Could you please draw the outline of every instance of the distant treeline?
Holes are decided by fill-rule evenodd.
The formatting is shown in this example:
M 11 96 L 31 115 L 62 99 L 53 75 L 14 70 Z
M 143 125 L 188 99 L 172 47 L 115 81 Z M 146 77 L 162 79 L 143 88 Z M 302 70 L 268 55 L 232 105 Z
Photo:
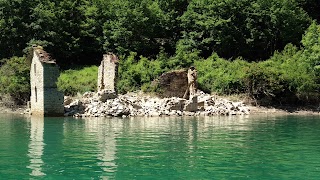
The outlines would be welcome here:
M 316 0 L 189 0 L 31 0 L 0 0 L 0 59 L 23 55 L 25 49 L 32 44 L 41 44 L 62 64 L 66 65 L 73 64 L 93 64 L 98 62 L 104 52 L 111 51 L 120 55 L 128 55 L 131 51 L 146 57 L 155 57 L 161 49 L 170 55 L 174 55 L 177 50 L 189 51 L 196 50 L 200 51 L 201 57 L 209 57 L 214 51 L 222 58 L 236 58 L 240 56 L 247 60 L 254 61 L 264 60 L 268 58 L 277 50 L 283 49 L 286 44 L 291 43 L 299 46 L 302 35 L 313 19 L 320 21 L 320 1 Z
M 225 94 L 240 93 L 246 93 L 256 99 L 267 99 L 271 102 L 300 102 L 317 101 L 319 96 L 320 29 L 318 24 L 320 20 L 320 1 L 315 0 L 159 0 L 5 0 L 0 0 L 0 60 L 0 75 L 7 74 L 0 77 L 0 93 L 7 93 L 12 94 L 18 99 L 27 99 L 28 93 L 28 68 L 23 67 L 30 55 L 30 48 L 33 43 L 43 46 L 57 61 L 60 66 L 65 69 L 87 65 L 98 65 L 104 52 L 113 52 L 120 56 L 120 77 L 118 85 L 120 92 L 130 91 L 140 89 L 156 91 L 158 87 L 152 87 L 150 82 L 160 74 L 171 69 L 184 68 L 195 64 L 199 72 L 199 85 L 201 89 L 210 92 L 214 91 Z M 76 71 L 69 70 L 64 73 L 59 80 L 59 87 L 67 93 L 71 94 L 77 91 L 83 91 L 79 85 L 78 89 L 73 87 L 73 82 L 68 75 L 76 76 Z M 89 84 L 84 90 L 93 89 L 95 85 Z M 86 69 L 95 72 L 94 67 Z

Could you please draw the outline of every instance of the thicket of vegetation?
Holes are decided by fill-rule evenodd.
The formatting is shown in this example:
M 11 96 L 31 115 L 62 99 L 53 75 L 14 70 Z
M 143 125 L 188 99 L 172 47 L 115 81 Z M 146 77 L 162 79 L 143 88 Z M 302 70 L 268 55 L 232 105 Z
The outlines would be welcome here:
M 61 74 L 58 80 L 57 85 L 59 90 L 64 92 L 64 94 L 73 96 L 77 94 L 77 93 L 81 93 L 89 91 L 95 91 L 97 88 L 97 81 L 98 67 L 96 66 L 89 66 L 91 67 L 86 67 L 76 70 L 67 70 L 62 73 Z
M 30 69 L 29 64 L 27 62 L 25 57 L 13 57 L 9 59 L 4 59 L 0 61 L 0 64 L 3 64 L 0 69 L 0 93 L 5 94 L 10 94 L 18 104 L 26 103 L 25 102 L 29 100 L 30 92 L 30 78 L 29 73 Z
M 315 0 L 199 0 L 59 0 L 0 0 L 0 60 L 0 93 L 8 93 L 20 101 L 25 101 L 29 95 L 29 49 L 32 44 L 42 45 L 55 58 L 62 69 L 69 69 L 75 67 L 99 64 L 104 52 L 114 52 L 120 56 L 119 79 L 118 88 L 120 92 L 133 91 L 141 88 L 146 91 L 155 89 L 149 83 L 162 73 L 172 69 L 187 68 L 194 63 L 199 73 L 199 85 L 202 90 L 224 94 L 241 93 L 246 93 L 261 102 L 265 100 L 272 103 L 294 103 L 301 101 L 309 102 L 317 99 L 319 95 L 320 29 L 318 24 L 320 20 L 320 2 Z M 81 70 L 67 70 L 63 72 L 58 82 L 58 87 L 67 94 L 72 94 L 95 89 L 97 66 L 92 66 Z
M 121 92 L 136 90 L 142 87 L 143 90 L 148 90 L 153 88 L 149 82 L 162 73 L 175 68 L 188 67 L 193 63 L 198 71 L 198 82 L 200 89 L 209 92 L 214 92 L 224 94 L 246 93 L 256 100 L 261 104 L 284 104 L 288 103 L 293 104 L 315 103 L 319 101 L 320 97 L 320 27 L 314 21 L 306 31 L 301 41 L 301 48 L 288 43 L 282 51 L 276 51 L 272 57 L 266 60 L 257 62 L 249 62 L 240 57 L 233 60 L 227 60 L 220 57 L 215 53 L 207 58 L 199 57 L 199 51 L 188 53 L 184 53 L 182 57 L 178 54 L 172 57 L 168 57 L 161 53 L 156 59 L 149 61 L 145 57 L 135 58 L 133 54 L 123 61 L 120 71 L 120 79 L 119 88 Z M 123 87 L 128 87 L 131 89 L 123 89 Z

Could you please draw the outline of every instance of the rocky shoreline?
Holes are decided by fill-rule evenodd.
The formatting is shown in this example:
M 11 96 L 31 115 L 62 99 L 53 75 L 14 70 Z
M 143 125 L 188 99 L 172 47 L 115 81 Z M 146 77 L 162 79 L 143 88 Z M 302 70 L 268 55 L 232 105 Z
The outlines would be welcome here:
M 130 93 L 123 95 L 116 95 L 115 93 L 104 90 L 96 93 L 90 92 L 84 93 L 82 97 L 78 99 L 73 99 L 70 97 L 65 97 L 65 116 L 84 117 L 126 117 L 145 116 L 149 117 L 166 116 L 204 116 L 227 115 L 245 115 L 250 114 L 250 108 L 241 102 L 234 102 L 207 94 L 198 91 L 196 103 L 193 99 L 189 100 L 177 97 L 165 98 L 154 97 L 140 93 Z
M 236 102 L 214 95 L 207 94 L 198 90 L 197 97 L 197 111 L 189 111 L 192 104 L 192 100 L 188 100 L 176 97 L 166 98 L 161 98 L 154 96 L 145 94 L 141 92 L 135 93 L 130 93 L 123 95 L 116 95 L 115 93 L 106 91 L 101 91 L 97 93 L 87 92 L 80 98 L 74 99 L 70 97 L 65 97 L 65 116 L 84 117 L 126 117 L 145 116 L 149 117 L 168 116 L 217 116 L 221 115 L 225 116 L 230 115 L 265 115 L 270 114 L 287 115 L 291 114 L 296 115 L 320 115 L 319 108 L 307 109 L 287 107 L 277 108 L 246 105 L 243 101 L 236 101 Z
M 241 101 L 235 102 L 229 100 L 225 98 L 219 97 L 214 95 L 206 94 L 202 92 L 198 92 L 197 111 L 190 111 L 186 110 L 186 106 L 190 105 L 192 101 L 176 97 L 166 98 L 160 98 L 152 95 L 148 95 L 140 92 L 136 93 L 130 93 L 122 95 L 117 95 L 113 92 L 101 91 L 97 93 L 91 92 L 86 92 L 80 97 L 73 97 L 65 96 L 64 106 L 65 108 L 65 112 L 64 116 L 83 117 L 129 117 L 144 116 L 148 117 L 171 116 L 216 116 L 223 115 L 221 116 L 234 115 L 266 115 L 270 114 L 287 115 L 320 115 L 319 107 L 311 109 L 301 109 L 297 108 L 293 109 L 289 107 L 279 108 L 255 106 L 247 105 Z M 12 108 L 0 107 L 0 112 L 7 114 L 30 114 L 30 110 L 26 107 L 20 107 Z

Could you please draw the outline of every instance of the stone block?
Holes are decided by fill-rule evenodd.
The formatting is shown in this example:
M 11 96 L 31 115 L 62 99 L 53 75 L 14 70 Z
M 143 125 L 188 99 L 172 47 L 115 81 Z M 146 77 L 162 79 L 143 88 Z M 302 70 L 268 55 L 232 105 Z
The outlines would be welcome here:
M 177 110 L 182 111 L 184 107 L 185 101 L 186 101 L 185 99 L 177 98 L 172 98 L 166 103 L 169 108 L 170 111 L 175 110 Z
M 186 103 L 184 107 L 184 111 L 195 112 L 198 110 L 198 103 L 197 99 L 198 97 L 196 96 L 194 96 L 189 99 L 191 100 L 186 101 Z
M 68 96 L 64 96 L 64 104 L 65 106 L 70 104 L 73 100 L 72 101 L 72 97 Z
M 115 91 L 107 90 L 102 90 L 98 92 L 97 95 L 97 99 L 102 102 L 106 102 L 106 100 L 111 99 L 115 99 L 117 96 Z

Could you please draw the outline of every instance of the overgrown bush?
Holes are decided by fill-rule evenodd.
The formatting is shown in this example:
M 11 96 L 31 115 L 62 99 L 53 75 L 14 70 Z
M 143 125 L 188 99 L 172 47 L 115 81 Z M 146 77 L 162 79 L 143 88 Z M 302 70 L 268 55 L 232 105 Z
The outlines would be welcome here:
M 168 69 L 165 64 L 164 60 L 165 58 L 161 56 L 158 56 L 158 59 L 154 60 L 149 60 L 146 58 L 141 56 L 136 58 L 137 54 L 133 52 L 131 52 L 129 56 L 121 59 L 120 62 L 118 71 L 119 77 L 117 84 L 117 89 L 119 93 L 123 93 L 131 91 L 139 90 L 143 86 L 144 86 L 144 90 L 148 91 L 150 83 L 157 77 L 163 73 L 164 72 L 168 70 Z
M 275 63 L 273 62 L 266 62 L 262 63 L 251 63 L 249 67 L 245 70 L 245 75 L 243 80 L 245 84 L 247 94 L 253 98 L 264 103 L 268 103 L 268 104 L 274 101 L 278 100 L 285 91 L 287 86 L 286 82 L 283 78 L 281 69 L 278 69 Z
M 216 92 L 224 94 L 239 93 L 244 92 L 245 88 L 242 80 L 245 75 L 245 70 L 249 64 L 249 63 L 241 59 L 238 59 L 234 61 L 229 61 L 221 58 L 216 54 L 214 54 L 205 60 L 199 60 L 194 63 L 198 71 L 198 81 L 200 89 L 209 92 Z
M 81 69 L 75 70 L 69 70 L 63 71 L 58 79 L 57 85 L 59 90 L 64 92 L 65 95 L 69 95 L 73 96 L 77 94 L 78 93 L 83 93 L 89 91 L 96 91 L 97 85 L 98 67 L 96 66 L 89 66 L 91 67 L 86 67 Z
M 24 104 L 29 100 L 30 94 L 30 65 L 27 61 L 25 57 L 13 57 L 9 59 L 5 59 L 1 60 L 2 67 L 1 65 L 0 68 L 0 94 L 7 94 L 11 96 L 15 102 L 15 104 Z
M 299 92 L 303 92 L 307 91 L 310 92 L 315 92 L 319 94 L 320 88 L 320 25 L 319 25 L 314 22 L 313 22 L 307 30 L 301 41 L 304 47 L 303 51 L 299 57 L 299 67 L 302 68 L 305 73 L 308 77 L 308 82 L 302 86 L 299 87 Z
M 122 61 L 120 61 L 120 80 L 118 84 L 118 89 L 122 92 L 132 91 L 140 89 L 147 91 L 156 91 L 156 89 L 149 83 L 156 78 L 162 73 L 173 69 L 182 68 L 186 68 L 192 65 L 196 66 L 198 73 L 198 88 L 207 92 L 215 92 L 221 94 L 231 94 L 246 93 L 253 98 L 259 103 L 265 104 L 284 103 L 294 103 L 304 101 L 309 101 L 311 97 L 319 98 L 319 85 L 320 63 L 319 59 L 320 55 L 319 40 L 320 29 L 318 25 L 312 24 L 304 36 L 302 42 L 303 46 L 301 49 L 289 43 L 282 52 L 277 52 L 269 59 L 265 61 L 255 62 L 250 63 L 240 58 L 233 60 L 228 60 L 221 58 L 215 53 L 206 59 L 201 58 L 197 49 L 189 50 L 185 50 L 183 46 L 178 46 L 176 55 L 172 58 L 160 53 L 155 60 L 149 60 L 143 57 L 137 57 L 136 53 L 132 53 Z

